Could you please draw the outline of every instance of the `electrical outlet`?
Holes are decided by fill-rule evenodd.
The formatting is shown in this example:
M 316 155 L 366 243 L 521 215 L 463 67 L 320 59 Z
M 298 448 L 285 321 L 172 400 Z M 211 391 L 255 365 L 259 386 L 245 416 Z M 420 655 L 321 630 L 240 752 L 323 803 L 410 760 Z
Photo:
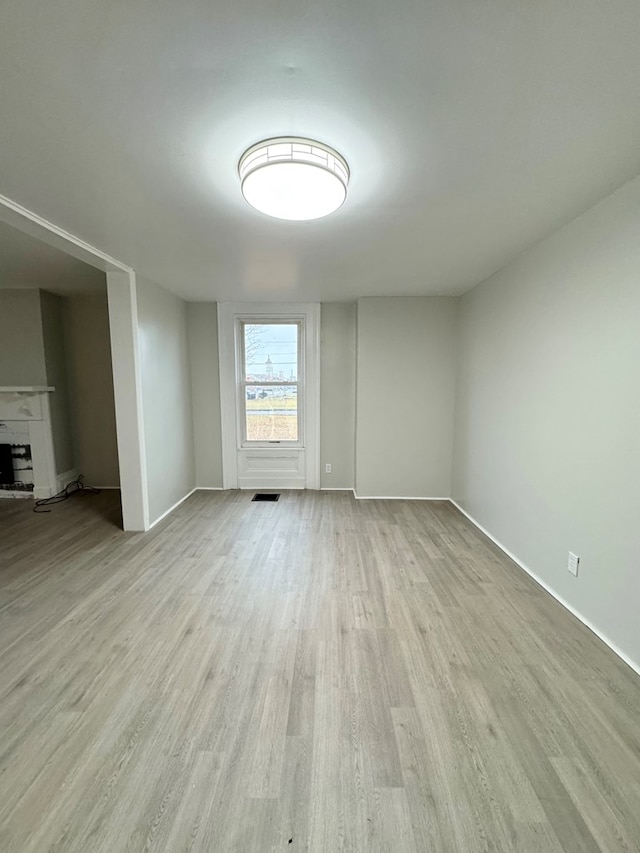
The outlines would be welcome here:
M 329 474 L 332 473 L 332 464 L 330 463 L 326 463 L 325 466 L 325 473 Z
M 575 576 L 579 575 L 578 574 L 578 569 L 580 561 L 580 557 L 573 553 L 569 551 L 568 560 L 568 571 Z

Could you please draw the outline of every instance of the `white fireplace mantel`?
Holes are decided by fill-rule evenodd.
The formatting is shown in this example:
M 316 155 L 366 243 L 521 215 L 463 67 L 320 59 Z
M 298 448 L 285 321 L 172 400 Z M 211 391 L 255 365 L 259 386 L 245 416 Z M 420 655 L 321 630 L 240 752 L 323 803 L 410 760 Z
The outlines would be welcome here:
M 56 389 L 52 386 L 0 386 L 0 423 L 10 431 L 13 422 L 26 422 L 28 426 L 28 433 L 33 469 L 34 484 L 33 497 L 37 499 L 51 496 L 57 492 L 57 482 L 53 440 L 49 394 Z M 20 494 L 9 492 L 0 493 L 0 497 L 28 496 L 29 492 Z M 0 442 L 3 435 L 0 431 Z

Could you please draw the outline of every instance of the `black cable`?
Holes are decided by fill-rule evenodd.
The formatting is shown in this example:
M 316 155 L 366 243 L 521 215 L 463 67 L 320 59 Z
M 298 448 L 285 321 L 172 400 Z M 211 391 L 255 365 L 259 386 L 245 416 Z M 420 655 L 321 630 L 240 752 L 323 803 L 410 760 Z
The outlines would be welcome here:
M 98 494 L 101 490 L 92 486 L 84 484 L 84 475 L 80 474 L 77 479 L 70 482 L 57 494 L 46 498 L 36 500 L 33 509 L 34 512 L 50 512 L 50 509 L 42 508 L 66 500 L 75 494 L 84 491 Z

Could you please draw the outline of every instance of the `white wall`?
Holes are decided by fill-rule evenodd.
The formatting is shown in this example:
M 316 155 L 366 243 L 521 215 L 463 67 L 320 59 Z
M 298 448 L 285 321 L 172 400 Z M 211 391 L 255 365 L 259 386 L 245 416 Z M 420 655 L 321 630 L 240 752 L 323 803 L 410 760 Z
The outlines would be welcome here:
M 40 306 L 40 292 L 36 290 L 25 290 L 9 289 L 0 291 L 0 386 L 46 385 L 46 370 Z
M 323 303 L 321 307 L 321 404 L 320 408 L 321 424 L 321 488 L 353 488 L 354 484 L 356 332 L 356 303 Z M 324 472 L 326 463 L 331 463 L 332 469 L 330 474 Z
M 222 488 L 222 462 L 219 371 L 217 303 L 187 303 L 187 315 L 192 391 L 195 465 L 196 484 L 198 488 Z
M 635 663 L 640 661 L 640 191 L 638 178 L 462 298 L 453 493 L 460 505 L 530 569 Z M 566 570 L 569 549 L 582 557 L 577 579 Z
M 100 487 L 118 487 L 119 481 L 117 442 L 107 294 L 103 293 L 75 294 L 64 298 L 65 336 L 69 385 L 71 422 L 75 452 L 75 466 L 78 473 L 83 473 L 87 483 Z
M 47 385 L 54 386 L 56 390 L 50 396 L 51 421 L 56 473 L 74 475 L 74 451 L 69 406 L 69 393 L 65 344 L 63 309 L 63 298 L 41 289 L 39 294 Z
M 358 496 L 423 497 L 446 497 L 450 496 L 455 385 L 456 299 L 445 297 L 360 298 L 357 309 L 356 488 Z
M 149 519 L 151 524 L 191 491 L 195 485 L 193 428 L 186 303 L 150 281 L 138 278 L 136 287 L 145 450 L 149 508 Z
M 321 486 L 327 488 L 353 488 L 354 478 L 355 362 L 355 303 L 330 303 L 322 305 L 321 334 Z M 216 303 L 187 303 L 187 312 L 192 389 L 196 482 L 198 488 L 222 488 L 222 468 L 217 308 Z M 332 474 L 324 474 L 325 462 L 332 463 Z

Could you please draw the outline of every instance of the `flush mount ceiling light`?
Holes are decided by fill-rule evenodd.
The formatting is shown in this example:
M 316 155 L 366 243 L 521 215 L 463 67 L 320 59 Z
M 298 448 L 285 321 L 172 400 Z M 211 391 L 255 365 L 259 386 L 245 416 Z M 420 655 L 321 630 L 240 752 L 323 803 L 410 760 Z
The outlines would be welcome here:
M 248 203 L 261 212 L 273 217 L 289 220 L 309 220 L 323 217 L 337 210 L 345 201 L 349 179 L 349 168 L 343 157 L 333 149 L 321 143 L 309 139 L 293 137 L 282 137 L 262 141 L 246 150 L 240 159 L 238 168 L 243 194 Z

